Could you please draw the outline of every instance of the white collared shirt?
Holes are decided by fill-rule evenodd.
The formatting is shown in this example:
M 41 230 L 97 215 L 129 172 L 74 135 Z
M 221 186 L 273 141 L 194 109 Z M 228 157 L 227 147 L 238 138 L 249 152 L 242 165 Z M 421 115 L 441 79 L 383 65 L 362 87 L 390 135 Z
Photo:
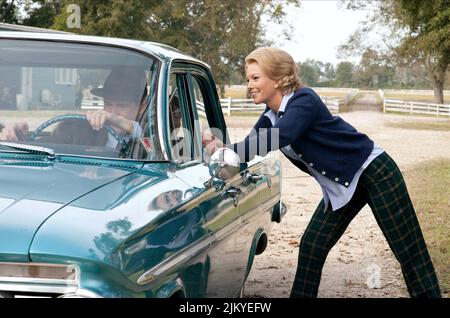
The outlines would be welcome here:
M 133 129 L 131 134 L 125 137 L 125 142 L 128 142 L 131 138 L 136 139 L 142 136 L 142 129 L 138 122 L 134 121 L 132 121 Z M 109 133 L 108 134 L 108 138 L 105 147 L 112 148 L 116 148 L 119 142 L 118 140 Z
M 285 112 L 285 109 L 287 104 L 289 100 L 294 94 L 294 92 L 291 93 L 283 96 L 278 112 L 279 111 Z M 268 111 L 264 113 L 264 116 L 268 117 L 270 120 L 272 124 L 273 127 L 278 119 L 277 116 L 277 113 L 270 109 Z
M 377 156 L 385 151 L 374 143 L 374 147 L 371 153 L 363 164 L 356 173 L 348 187 L 342 185 L 329 179 L 311 167 L 292 149 L 291 144 L 280 149 L 285 155 L 293 159 L 301 162 L 305 165 L 321 187 L 323 193 L 323 197 L 325 205 L 324 212 L 328 209 L 328 204 L 331 204 L 332 211 L 335 211 L 345 206 L 352 198 L 357 186 L 360 177 L 363 172 Z M 263 115 L 270 119 L 273 126 L 278 120 L 277 114 L 273 110 L 269 110 Z M 294 92 L 284 96 L 280 105 L 279 110 L 284 112 L 289 99 L 293 96 Z

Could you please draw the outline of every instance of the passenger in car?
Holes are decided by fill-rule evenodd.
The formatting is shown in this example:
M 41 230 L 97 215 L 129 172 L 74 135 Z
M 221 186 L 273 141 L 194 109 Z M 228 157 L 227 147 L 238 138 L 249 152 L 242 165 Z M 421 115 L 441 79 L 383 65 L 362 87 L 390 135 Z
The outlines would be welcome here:
M 184 138 L 182 128 L 182 121 L 181 108 L 179 103 L 179 99 L 177 95 L 173 95 L 169 102 L 169 116 L 170 138 L 172 149 L 172 154 L 174 158 L 180 158 L 183 156 Z

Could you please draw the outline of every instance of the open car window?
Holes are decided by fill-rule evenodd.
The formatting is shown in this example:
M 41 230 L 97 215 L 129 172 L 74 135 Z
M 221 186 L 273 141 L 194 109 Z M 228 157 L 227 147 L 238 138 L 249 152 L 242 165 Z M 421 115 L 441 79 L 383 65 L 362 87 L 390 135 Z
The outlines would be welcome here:
M 4 134 L 1 141 L 14 142 L 50 148 L 57 154 L 64 154 L 160 161 L 164 159 L 158 139 L 156 104 L 157 82 L 160 66 L 158 61 L 148 56 L 128 49 L 99 45 L 29 40 L 1 40 L 0 45 L 0 123 L 15 133 Z

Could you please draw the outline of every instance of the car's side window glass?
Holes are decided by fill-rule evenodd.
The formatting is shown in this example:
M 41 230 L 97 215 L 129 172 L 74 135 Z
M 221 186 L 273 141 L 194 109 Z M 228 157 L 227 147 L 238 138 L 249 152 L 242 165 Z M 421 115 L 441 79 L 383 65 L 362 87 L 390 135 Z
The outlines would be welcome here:
M 168 115 L 169 141 L 172 160 L 180 162 L 185 162 L 191 160 L 191 157 L 189 149 L 189 142 L 190 138 L 189 134 L 188 121 L 186 118 L 187 112 L 183 111 L 183 106 L 186 102 L 185 95 L 186 97 L 184 86 L 183 84 L 185 75 L 178 73 L 172 73 L 169 80 L 169 95 L 168 106 L 169 104 Z
M 196 113 L 194 125 L 195 132 L 194 135 L 194 157 L 201 160 L 203 151 L 202 148 L 202 135 L 206 135 L 213 134 L 214 130 L 212 129 L 206 113 L 205 104 L 208 100 L 205 95 L 204 84 L 201 77 L 192 76 L 192 90 L 195 100 L 195 107 Z

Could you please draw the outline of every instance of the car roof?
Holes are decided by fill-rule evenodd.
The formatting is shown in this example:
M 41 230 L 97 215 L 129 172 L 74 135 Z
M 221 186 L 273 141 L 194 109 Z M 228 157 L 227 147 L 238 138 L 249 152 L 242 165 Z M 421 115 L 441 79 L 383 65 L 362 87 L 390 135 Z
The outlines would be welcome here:
M 58 30 L 48 29 L 36 27 L 13 24 L 12 24 L 0 22 L 0 31 L 16 31 L 31 32 L 52 33 L 62 33 L 71 34 L 68 32 L 60 31 Z
M 57 32 L 44 32 L 34 31 L 30 32 L 14 31 L 3 31 L 0 26 L 0 38 L 22 39 L 37 40 L 61 41 L 68 42 L 94 44 L 113 46 L 118 46 L 141 51 L 155 56 L 167 63 L 177 60 L 178 61 L 185 61 L 202 65 L 208 68 L 211 68 L 207 64 L 186 54 L 179 50 L 168 45 L 154 42 L 119 38 L 97 36 L 81 35 L 69 33 Z

